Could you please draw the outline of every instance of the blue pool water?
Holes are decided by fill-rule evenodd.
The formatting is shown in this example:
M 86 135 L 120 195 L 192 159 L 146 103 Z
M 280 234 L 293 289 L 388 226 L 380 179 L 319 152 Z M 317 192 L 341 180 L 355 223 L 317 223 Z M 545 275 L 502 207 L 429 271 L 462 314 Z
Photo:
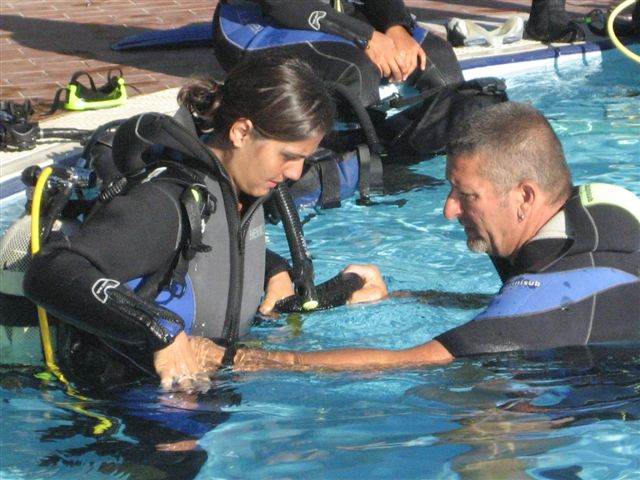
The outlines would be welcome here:
M 0 378 L 2 409 L 0 478 L 129 478 L 270 479 L 274 478 L 409 479 L 459 478 L 638 479 L 640 468 L 640 349 L 630 346 L 528 355 L 502 355 L 460 360 L 443 367 L 384 372 L 304 373 L 269 372 L 220 375 L 209 392 L 196 394 L 165 394 L 153 386 L 134 387 L 120 395 L 83 401 L 66 394 L 61 386 L 34 378 L 37 368 L 1 367 Z M 422 298 L 395 298 L 374 305 L 346 307 L 256 326 L 250 338 L 273 348 L 312 350 L 344 346 L 406 347 L 416 345 L 471 318 L 500 284 L 487 257 L 469 253 L 459 225 L 443 220 L 441 209 L 448 191 L 441 157 L 410 167 L 419 187 L 379 198 L 380 204 L 364 208 L 348 200 L 340 209 L 304 212 L 306 234 L 319 281 L 328 279 L 349 263 L 373 263 L 380 267 L 391 290 L 423 291 Z M 602 59 L 583 59 L 561 68 L 507 76 L 511 99 L 531 102 L 547 114 L 562 140 L 576 183 L 599 181 L 620 184 L 640 195 L 640 66 L 614 52 L 607 52 Z M 197 449 L 168 452 L 156 445 L 181 442 L 188 438 L 197 440 Z M 109 418 L 115 426 L 105 435 L 92 435 L 98 416 Z M 285 237 L 276 226 L 268 231 L 273 248 L 284 252 Z M 20 209 L 19 200 L 3 207 L 3 220 Z

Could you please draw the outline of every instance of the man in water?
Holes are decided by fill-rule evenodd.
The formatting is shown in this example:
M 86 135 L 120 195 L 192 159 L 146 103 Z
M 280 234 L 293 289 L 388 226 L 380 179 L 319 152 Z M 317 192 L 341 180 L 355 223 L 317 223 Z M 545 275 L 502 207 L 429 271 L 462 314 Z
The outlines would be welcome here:
M 390 368 L 445 363 L 461 356 L 519 350 L 541 350 L 566 346 L 640 340 L 640 199 L 630 191 L 613 185 L 597 184 L 574 187 L 559 139 L 542 113 L 527 104 L 508 102 L 489 107 L 474 114 L 455 129 L 448 144 L 446 173 L 451 189 L 444 206 L 444 217 L 458 220 L 465 230 L 469 249 L 490 255 L 504 285 L 484 311 L 468 323 L 448 331 L 419 346 L 404 350 L 350 349 L 310 352 L 298 352 L 239 349 L 235 356 L 236 369 L 302 369 L 317 368 L 340 369 Z M 201 350 L 200 360 L 210 366 L 218 364 L 223 350 L 212 345 Z

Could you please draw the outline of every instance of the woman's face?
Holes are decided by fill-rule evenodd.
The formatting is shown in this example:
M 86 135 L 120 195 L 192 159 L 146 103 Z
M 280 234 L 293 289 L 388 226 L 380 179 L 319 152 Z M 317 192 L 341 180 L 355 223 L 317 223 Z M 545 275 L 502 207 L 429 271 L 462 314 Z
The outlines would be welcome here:
M 242 119 L 235 123 L 230 132 L 231 150 L 223 154 L 221 158 L 237 190 L 255 197 L 259 197 L 267 194 L 280 183 L 288 179 L 295 181 L 301 177 L 304 159 L 314 153 L 323 137 L 315 136 L 299 141 L 283 141 L 261 138 L 254 134 L 251 121 Z

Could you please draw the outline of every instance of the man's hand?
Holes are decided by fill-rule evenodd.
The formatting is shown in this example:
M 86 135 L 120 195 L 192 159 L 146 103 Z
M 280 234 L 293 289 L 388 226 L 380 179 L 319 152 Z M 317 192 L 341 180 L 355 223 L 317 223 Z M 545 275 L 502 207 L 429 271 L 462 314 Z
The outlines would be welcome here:
M 397 52 L 397 61 L 401 70 L 402 76 L 404 82 L 413 72 L 417 68 L 423 71 L 425 70 L 427 61 L 427 54 L 403 26 L 396 25 L 389 28 L 384 34 L 394 42 Z
M 261 313 L 267 315 L 273 312 L 276 303 L 282 299 L 295 294 L 291 278 L 288 272 L 284 271 L 275 275 L 270 278 L 267 285 L 264 299 L 259 308 Z
M 378 31 L 374 31 L 372 37 L 364 51 L 369 58 L 379 69 L 383 78 L 388 78 L 390 82 L 401 81 L 403 78 L 402 69 L 398 63 L 399 57 L 399 52 L 392 38 Z
M 355 273 L 365 280 L 364 286 L 360 289 L 355 291 L 348 300 L 348 304 L 377 301 L 387 297 L 388 293 L 386 285 L 378 268 L 371 265 L 349 265 L 344 271 L 344 273 Z

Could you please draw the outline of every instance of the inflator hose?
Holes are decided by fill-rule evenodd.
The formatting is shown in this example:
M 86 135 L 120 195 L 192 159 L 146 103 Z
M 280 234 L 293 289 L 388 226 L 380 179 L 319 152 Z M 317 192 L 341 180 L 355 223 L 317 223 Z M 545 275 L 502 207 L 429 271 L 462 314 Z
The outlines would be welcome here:
M 35 186 L 32 202 L 31 221 L 31 251 L 32 255 L 36 255 L 40 250 L 40 245 L 41 235 L 40 228 L 41 210 L 44 190 L 48 180 L 53 172 L 52 167 L 47 167 L 40 173 Z M 59 378 L 58 374 L 59 370 L 55 363 L 55 359 L 53 351 L 48 320 L 46 312 L 42 307 L 38 306 L 37 308 L 43 353 L 46 365 Z
M 346 86 L 337 82 L 331 82 L 327 81 L 325 83 L 330 90 L 338 94 L 346 100 L 353 110 L 363 130 L 369 150 L 376 154 L 381 154 L 383 150 L 382 145 L 369 115 L 365 108 L 356 96 L 348 90 Z
M 46 365 L 49 370 L 66 388 L 66 393 L 74 398 L 83 402 L 89 402 L 88 398 L 79 394 L 63 374 L 55 362 L 55 357 L 52 345 L 47 313 L 44 308 L 37 306 L 37 308 L 43 353 Z M 41 228 L 40 223 L 43 200 L 43 193 L 50 177 L 54 172 L 54 168 L 50 167 L 46 167 L 39 175 L 36 182 L 32 202 L 31 219 L 31 251 L 32 255 L 36 255 L 40 251 L 41 245 Z M 76 405 L 71 404 L 67 407 L 78 413 L 97 420 L 97 424 L 93 428 L 93 433 L 97 435 L 103 434 L 111 430 L 113 426 L 113 422 L 108 418 L 102 415 L 91 412 L 85 409 L 82 404 Z
M 300 300 L 303 310 L 314 310 L 318 305 L 317 293 L 314 283 L 314 274 L 312 261 L 306 245 L 298 212 L 289 190 L 285 183 L 281 183 L 275 188 L 274 196 L 283 224 L 292 259 L 292 279 L 294 284 L 296 295 Z

